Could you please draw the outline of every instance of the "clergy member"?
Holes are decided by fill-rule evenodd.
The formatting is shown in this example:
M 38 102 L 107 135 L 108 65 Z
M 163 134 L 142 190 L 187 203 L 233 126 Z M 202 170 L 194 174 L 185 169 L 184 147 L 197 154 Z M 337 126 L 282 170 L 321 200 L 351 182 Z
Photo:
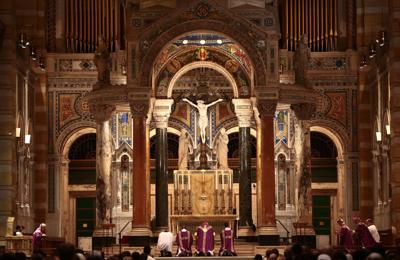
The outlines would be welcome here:
M 188 256 L 192 256 L 192 252 L 191 249 L 193 242 L 193 237 L 191 233 L 187 230 L 185 226 L 183 226 L 183 228 L 177 233 L 176 238 L 176 244 L 178 245 L 177 256 L 187 257 Z
M 355 236 L 358 241 L 358 243 L 359 247 L 361 242 L 362 247 L 369 249 L 373 248 L 374 247 L 378 245 L 372 236 L 368 228 L 364 222 L 363 223 L 359 217 L 354 217 L 353 219 L 355 226 Z
M 211 225 L 209 225 L 207 221 L 204 221 L 202 225 L 197 228 L 197 232 L 195 233 L 197 248 L 196 254 L 199 255 L 214 255 L 214 240 L 215 234 Z
M 348 251 L 350 251 L 353 247 L 353 234 L 351 229 L 345 224 L 344 220 L 340 218 L 337 222 L 340 228 L 340 229 L 338 232 L 339 241 L 339 245 L 346 249 Z
M 157 245 L 159 249 L 161 257 L 172 256 L 172 250 L 173 238 L 173 234 L 166 228 L 160 232 Z
M 380 236 L 376 226 L 374 224 L 371 218 L 368 218 L 366 221 L 366 225 L 367 225 L 370 232 L 372 236 L 377 243 L 380 243 Z
M 43 245 L 42 244 L 42 239 L 47 236 L 46 235 L 45 233 L 46 231 L 46 224 L 42 223 L 41 223 L 37 229 L 33 232 L 32 239 L 32 248 L 33 252 L 34 252 L 41 249 Z
M 230 228 L 228 223 L 226 221 L 224 224 L 224 228 L 221 232 L 220 236 L 221 240 L 221 247 L 219 253 L 220 256 L 235 256 L 237 255 L 234 249 L 234 234 L 232 229 Z

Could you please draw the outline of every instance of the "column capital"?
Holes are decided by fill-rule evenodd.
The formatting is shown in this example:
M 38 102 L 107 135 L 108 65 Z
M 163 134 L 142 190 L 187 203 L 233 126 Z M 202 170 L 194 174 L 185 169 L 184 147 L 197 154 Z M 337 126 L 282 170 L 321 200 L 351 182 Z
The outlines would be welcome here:
M 250 127 L 252 118 L 253 116 L 253 112 L 252 101 L 249 99 L 232 99 L 232 102 L 235 108 L 235 112 L 238 119 L 239 125 L 239 127 Z
M 153 117 L 155 121 L 157 129 L 158 128 L 167 128 L 168 126 L 168 120 L 170 116 L 172 107 L 174 100 L 172 99 L 156 99 L 154 103 L 153 113 Z
M 313 103 L 300 103 L 296 104 L 292 104 L 291 107 L 291 108 L 295 113 L 296 117 L 300 120 L 310 120 L 314 114 L 316 110 L 316 105 Z
M 140 117 L 146 117 L 148 113 L 149 108 L 149 104 L 148 100 L 136 100 L 130 102 L 130 108 L 132 116 L 133 117 L 139 116 Z
M 276 109 L 277 104 L 277 100 L 271 99 L 257 99 L 257 106 L 260 116 L 274 116 Z
M 110 120 L 112 113 L 115 111 L 116 107 L 115 105 L 107 104 L 106 104 L 93 103 L 89 105 L 90 114 L 91 113 L 95 119 L 96 123 L 101 123 Z

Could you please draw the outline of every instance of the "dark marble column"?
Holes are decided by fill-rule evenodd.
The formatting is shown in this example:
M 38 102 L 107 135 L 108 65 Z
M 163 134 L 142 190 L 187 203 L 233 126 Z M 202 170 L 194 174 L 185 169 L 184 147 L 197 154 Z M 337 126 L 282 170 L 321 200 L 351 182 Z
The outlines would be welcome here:
M 168 227 L 168 181 L 167 148 L 168 141 L 167 138 L 167 128 L 156 128 L 156 156 L 155 160 L 156 176 L 156 227 L 161 228 Z
M 239 148 L 240 152 L 239 159 L 240 167 L 239 171 L 240 175 L 239 180 L 240 185 L 239 186 L 239 226 L 250 226 L 253 224 L 252 215 L 252 207 L 251 172 L 251 166 L 250 141 L 249 143 L 250 135 L 250 127 L 239 127 Z
M 235 112 L 238 119 L 239 127 L 239 224 L 240 228 L 239 232 L 239 236 L 255 236 L 251 232 L 251 228 L 246 231 L 246 227 L 252 227 L 253 223 L 252 214 L 252 199 L 251 176 L 251 161 L 250 138 L 250 128 L 253 112 L 252 104 L 250 99 L 233 99 L 232 101 L 235 107 Z
M 160 231 L 161 229 L 168 228 L 168 215 L 169 217 L 168 210 L 168 140 L 167 136 L 168 120 L 171 112 L 171 108 L 173 103 L 173 99 L 156 99 L 154 103 L 153 116 L 154 120 L 156 124 L 156 156 L 155 160 L 156 176 L 156 220 L 156 231 Z

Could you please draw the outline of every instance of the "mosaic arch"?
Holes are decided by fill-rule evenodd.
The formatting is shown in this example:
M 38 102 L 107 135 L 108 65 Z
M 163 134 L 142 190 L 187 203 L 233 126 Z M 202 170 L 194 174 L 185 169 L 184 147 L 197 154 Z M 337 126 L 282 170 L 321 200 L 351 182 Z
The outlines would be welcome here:
M 178 79 L 184 70 L 188 70 L 188 67 L 199 67 L 198 65 L 209 68 L 213 68 L 225 76 L 229 81 L 238 86 L 238 93 L 234 87 L 234 96 L 248 97 L 252 89 L 251 81 L 253 69 L 248 56 L 239 46 L 230 39 L 218 34 L 212 33 L 201 33 L 195 32 L 181 37 L 164 48 L 160 53 L 155 62 L 153 73 L 155 88 L 155 92 L 157 96 L 165 97 L 166 89 L 168 85 L 174 86 L 174 80 Z
M 169 82 L 167 92 L 167 97 L 170 98 L 172 97 L 173 90 L 176 83 L 182 76 L 191 70 L 193 70 L 197 68 L 209 68 L 214 70 L 218 72 L 224 76 L 229 82 L 230 83 L 233 90 L 233 94 L 234 98 L 238 98 L 239 96 L 239 89 L 236 82 L 235 78 L 230 74 L 230 72 L 220 65 L 216 63 L 205 61 L 197 61 L 199 62 L 194 62 L 187 65 L 182 68 L 178 71 L 176 73 Z
M 139 50 L 138 64 L 141 71 L 139 78 L 139 86 L 144 87 L 152 86 L 152 76 L 154 64 L 160 54 L 160 46 L 166 46 L 180 37 L 190 32 L 214 30 L 213 31 L 232 39 L 239 45 L 249 57 L 249 61 L 254 69 L 254 86 L 266 86 L 266 65 L 264 60 L 266 41 L 269 37 L 267 32 L 253 26 L 251 22 L 239 17 L 221 6 L 205 4 L 200 1 L 193 1 L 193 3 L 187 7 L 187 12 L 182 11 L 171 15 L 151 25 L 145 34 L 143 34 L 139 41 Z M 206 13 L 202 12 L 202 17 L 196 12 L 201 4 Z

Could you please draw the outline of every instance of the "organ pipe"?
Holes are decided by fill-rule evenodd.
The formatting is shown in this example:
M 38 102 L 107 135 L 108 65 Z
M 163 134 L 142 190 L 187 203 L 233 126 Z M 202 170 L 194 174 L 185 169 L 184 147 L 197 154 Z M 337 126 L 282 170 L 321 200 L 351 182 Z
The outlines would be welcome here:
M 67 52 L 76 52 L 81 53 L 90 52 L 94 52 L 98 43 L 98 38 L 103 35 L 111 51 L 116 51 L 120 47 L 118 43 L 122 44 L 123 49 L 124 44 L 120 38 L 123 33 L 119 31 L 123 29 L 120 25 L 124 18 L 123 13 L 125 10 L 118 0 L 65 0 L 65 44 Z
M 337 51 L 338 41 L 338 0 L 283 0 L 285 1 L 280 1 L 282 10 L 281 14 L 283 15 L 281 20 L 283 25 L 282 36 L 282 47 L 286 48 L 290 51 L 294 51 L 298 42 L 303 34 L 308 34 L 308 44 L 312 51 L 316 52 Z

